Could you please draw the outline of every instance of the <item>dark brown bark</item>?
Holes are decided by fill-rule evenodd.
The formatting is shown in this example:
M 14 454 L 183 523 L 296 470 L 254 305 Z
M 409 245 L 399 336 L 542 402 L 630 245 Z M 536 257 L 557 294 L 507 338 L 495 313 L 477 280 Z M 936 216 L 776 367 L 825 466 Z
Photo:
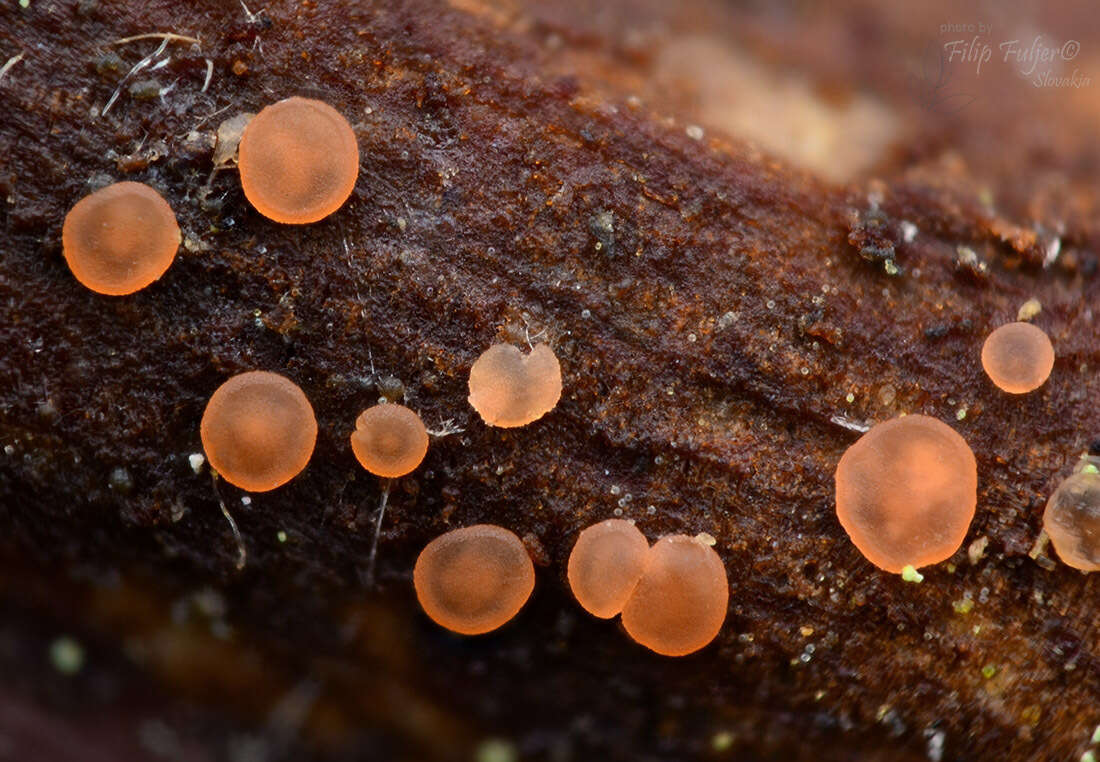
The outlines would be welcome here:
M 916 68 L 953 7 L 734 9 L 708 3 L 452 3 L 272 3 L 250 15 L 234 2 L 32 2 L 0 9 L 0 58 L 22 53 L 0 81 L 0 549 L 0 750 L 21 759 L 142 758 L 168 736 L 181 759 L 228 759 L 248 735 L 274 759 L 467 759 L 491 735 L 506 739 L 523 759 L 925 759 L 942 740 L 945 759 L 1070 759 L 1084 751 L 1096 722 L 1100 649 L 1094 624 L 1095 583 L 1033 549 L 1046 496 L 1100 432 L 1097 325 L 1099 69 L 1090 90 L 1042 91 L 996 65 L 951 90 Z M 965 548 L 915 586 L 870 567 L 846 538 L 832 511 L 832 470 L 859 425 L 914 411 L 949 420 L 969 441 L 979 461 L 979 510 Z M 901 125 L 886 151 L 836 185 L 708 125 L 695 131 L 702 96 L 670 87 L 655 73 L 662 48 L 700 34 L 724 40 L 770 69 L 812 72 L 817 96 L 841 102 L 869 89 Z M 652 539 L 670 531 L 713 534 L 732 581 L 730 614 L 718 642 L 688 659 L 663 659 L 637 648 L 614 623 L 592 620 L 573 603 L 563 567 L 577 530 L 620 509 Z M 220 121 L 294 93 L 324 98 L 350 117 L 361 143 L 362 171 L 353 199 L 333 217 L 305 228 L 275 225 L 247 206 L 232 169 L 212 174 L 212 137 Z M 239 491 L 219 485 L 250 552 L 242 573 L 208 473 L 191 470 L 204 401 L 227 375 L 252 368 L 279 370 L 300 383 L 316 408 L 322 435 L 306 473 L 243 507 Z M 478 522 L 502 523 L 526 539 L 539 566 L 536 594 L 514 623 L 483 639 L 451 638 L 420 615 L 409 583 L 416 552 L 442 530 Z M 187 242 L 164 279 L 130 298 L 101 298 L 73 280 L 60 254 L 60 224 L 68 208 L 97 183 L 124 178 L 152 183 L 173 204 Z M 356 416 L 394 375 L 431 427 L 451 418 L 465 431 L 435 440 L 422 469 L 397 483 L 383 529 L 377 591 L 361 579 L 381 485 L 358 467 L 346 443 Z M 465 376 L 474 358 L 495 339 L 522 337 L 525 328 L 548 335 L 563 362 L 566 392 L 552 415 L 518 431 L 487 429 L 466 404 Z M 977 360 L 982 339 L 1033 296 L 1059 355 L 1052 378 L 1037 394 L 1009 398 L 988 384 Z M 1081 68 L 1100 68 L 1100 36 L 1085 5 L 993 18 L 999 30 L 1039 21 L 1052 40 L 1079 39 Z M 59 675 L 45 656 L 59 634 L 74 633 L 89 651 L 77 676 Z M 156 31 L 201 39 L 167 41 L 168 65 L 120 79 L 162 40 L 112 41 Z

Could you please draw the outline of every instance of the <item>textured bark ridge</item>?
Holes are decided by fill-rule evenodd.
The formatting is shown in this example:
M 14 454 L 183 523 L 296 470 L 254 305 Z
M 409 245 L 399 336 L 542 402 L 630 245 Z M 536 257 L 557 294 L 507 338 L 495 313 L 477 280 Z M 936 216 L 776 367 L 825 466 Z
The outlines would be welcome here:
M 1036 545 L 1045 498 L 1100 432 L 1097 256 L 1100 251 L 1100 38 L 1087 3 L 990 18 L 994 59 L 980 70 L 940 56 L 956 6 L 853 3 L 735 9 L 714 3 L 455 1 L 198 3 L 35 0 L 0 10 L 0 208 L 0 752 L 21 759 L 794 759 L 1074 759 L 1086 750 L 1100 715 L 1096 584 Z M 913 585 L 871 567 L 842 533 L 832 506 L 832 470 L 861 427 L 905 412 L 947 420 L 970 442 L 979 463 L 978 513 L 963 550 Z M 563 564 L 579 529 L 622 511 L 653 541 L 664 533 L 711 533 L 731 579 L 730 615 L 716 643 L 686 659 L 663 659 L 634 646 L 616 624 L 588 617 L 569 595 Z M 323 99 L 349 117 L 361 146 L 361 176 L 347 206 L 315 226 L 278 226 L 252 211 L 215 144 L 219 123 L 293 94 Z M 230 374 L 256 368 L 281 371 L 303 387 L 317 412 L 321 436 L 309 468 L 285 488 L 247 498 L 200 465 L 198 421 L 208 395 Z M 442 531 L 479 522 L 504 524 L 523 538 L 538 566 L 535 596 L 509 626 L 477 640 L 449 636 L 418 612 L 410 580 L 416 552 Z M 61 219 L 89 190 L 122 178 L 153 184 L 176 210 L 185 242 L 161 281 L 129 298 L 104 298 L 79 286 L 60 257 Z M 564 396 L 552 414 L 520 430 L 488 429 L 467 404 L 466 374 L 477 355 L 500 337 L 522 341 L 525 331 L 553 344 L 563 366 Z M 376 587 L 363 579 L 381 483 L 358 467 L 347 444 L 357 415 L 393 377 L 431 429 L 449 420 L 464 431 L 435 439 L 420 470 L 394 484 L 380 539 Z M 981 340 L 1034 297 L 1059 356 L 1048 384 L 1025 398 L 1000 394 L 979 367 Z M 998 43 L 1037 28 L 1053 46 L 1075 38 L 1088 87 L 1038 87 L 999 58 Z M 242 572 L 217 494 L 238 522 L 249 554 Z

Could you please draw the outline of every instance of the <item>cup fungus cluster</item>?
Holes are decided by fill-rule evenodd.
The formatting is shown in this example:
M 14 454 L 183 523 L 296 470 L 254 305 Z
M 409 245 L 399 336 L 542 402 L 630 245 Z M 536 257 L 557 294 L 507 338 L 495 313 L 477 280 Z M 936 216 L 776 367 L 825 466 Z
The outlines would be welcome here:
M 975 512 L 977 480 L 975 457 L 962 437 L 940 420 L 912 414 L 875 425 L 844 453 L 835 472 L 836 510 L 841 524 L 865 558 L 884 570 L 906 574 L 949 557 L 960 547 Z M 623 626 L 634 640 L 658 653 L 677 657 L 701 649 L 716 636 L 725 618 L 729 596 L 727 576 L 719 555 L 698 537 L 666 536 L 652 546 L 631 522 L 611 518 L 582 531 L 568 560 L 567 579 L 580 605 L 601 619 L 621 614 Z M 244 126 L 237 149 L 241 187 L 250 204 L 265 217 L 282 224 L 314 223 L 337 211 L 352 194 L 359 172 L 359 151 L 352 125 L 328 103 L 292 96 L 264 108 Z M 251 371 L 229 378 L 210 398 L 199 425 L 203 448 L 212 467 L 227 481 L 249 491 L 268 491 L 288 482 L 306 467 L 316 443 L 317 423 L 309 401 L 297 385 L 275 372 Z M 70 209 L 62 228 L 63 255 L 75 277 L 88 288 L 107 295 L 128 295 L 156 281 L 171 266 L 182 237 L 172 208 L 153 188 L 138 182 L 119 182 L 88 195 Z M 510 620 L 526 602 L 534 586 L 534 568 L 523 544 L 513 532 L 491 524 L 451 530 L 428 544 L 417 559 L 413 575 L 417 597 L 429 618 L 463 635 L 488 632 Z M 472 364 L 468 401 L 487 425 L 506 428 L 526 426 L 554 409 L 562 394 L 561 367 L 552 349 L 542 342 L 525 355 L 510 343 L 491 346 Z M 1047 505 L 1043 524 L 1062 560 L 1081 570 L 1100 570 L 1100 473 L 1091 461 L 1059 485 Z M 384 479 L 405 476 L 420 465 L 428 449 L 428 434 L 418 414 L 400 404 L 380 404 L 361 412 L 349 442 L 363 468 Z M 1049 337 L 1030 323 L 1016 322 L 994 329 L 981 348 L 981 363 L 992 382 L 1007 393 L 1022 394 L 1038 388 L 1049 378 L 1055 357 Z M 377 518 L 380 526 L 388 486 Z
M 150 186 L 136 182 L 119 182 L 100 189 L 78 201 L 66 215 L 62 230 L 63 255 L 70 269 L 79 282 L 93 291 L 107 295 L 127 295 L 146 287 L 162 276 L 172 263 L 181 241 L 181 233 L 174 213 L 165 199 Z
M 986 374 L 997 387 L 1008 393 L 1021 394 L 1031 392 L 1044 384 L 1053 369 L 1055 354 L 1050 340 L 1046 333 L 1031 323 L 1023 322 L 1014 322 L 998 327 L 988 337 L 982 346 L 981 361 Z
M 861 553 L 876 566 L 890 572 L 901 573 L 948 559 L 961 545 L 975 513 L 977 486 L 976 460 L 965 440 L 954 430 L 937 419 L 921 415 L 908 415 L 875 425 L 843 453 L 835 474 L 836 508 L 839 521 Z
M 560 365 L 552 349 L 546 343 L 539 343 L 525 356 L 519 349 L 509 344 L 497 344 L 484 351 L 472 366 L 469 377 L 469 402 L 488 425 L 507 428 L 524 426 L 537 420 L 553 409 L 561 397 L 562 381 Z
M 1067 565 L 1086 572 L 1100 570 L 1100 471 L 1098 459 L 1085 456 L 1078 465 L 1074 473 L 1063 481 L 1052 494 L 1047 504 L 1043 518 L 1043 525 L 1059 557 Z
M 475 525 L 450 531 L 431 541 L 422 551 L 416 561 L 413 574 L 414 586 L 419 603 L 430 618 L 443 627 L 464 635 L 482 634 L 496 629 L 512 619 L 526 602 L 534 587 L 534 568 L 523 542 L 512 532 L 496 525 Z
M 567 575 L 571 589 L 581 606 L 597 617 L 609 618 L 621 613 L 624 628 L 636 642 L 662 655 L 681 656 L 697 651 L 711 642 L 720 630 L 727 612 L 729 594 L 727 573 L 720 558 L 710 545 L 697 538 L 681 535 L 666 536 L 650 547 L 642 533 L 628 520 L 610 519 L 589 527 L 581 532 L 568 560 Z

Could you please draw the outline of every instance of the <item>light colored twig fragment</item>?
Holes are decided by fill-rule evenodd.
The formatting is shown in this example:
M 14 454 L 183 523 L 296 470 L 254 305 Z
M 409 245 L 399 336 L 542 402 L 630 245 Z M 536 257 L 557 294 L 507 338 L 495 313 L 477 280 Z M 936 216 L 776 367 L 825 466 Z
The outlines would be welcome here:
M 24 58 L 24 53 L 19 53 L 9 58 L 6 62 L 0 69 L 0 81 L 2 81 L 5 75 L 20 61 Z
M 373 532 L 371 544 L 368 557 L 366 575 L 366 586 L 373 587 L 375 576 L 375 572 L 378 543 L 383 520 L 389 497 L 392 480 L 386 478 L 377 512 Z
M 243 0 L 239 0 L 246 16 L 246 22 L 249 24 L 255 24 L 262 23 L 260 16 L 266 9 L 266 5 L 255 13 L 251 12 Z
M 227 105 L 203 117 L 190 128 L 195 130 L 214 117 L 222 113 L 231 107 L 232 103 Z
M 165 43 L 170 42 L 183 42 L 201 45 L 201 40 L 197 38 L 181 35 L 174 33 L 146 33 L 123 38 L 116 40 L 109 44 L 116 45 L 121 45 L 148 39 L 162 39 Z
M 233 517 L 229 511 L 217 488 L 217 473 L 211 468 L 212 481 L 215 494 L 218 501 L 221 512 L 229 525 L 237 548 L 238 557 L 234 567 L 239 571 L 245 567 L 247 559 L 247 550 L 237 525 Z
M 426 432 L 431 436 L 437 438 L 441 438 L 455 434 L 464 432 L 464 429 L 456 424 L 453 419 L 447 419 L 442 421 L 438 429 L 427 429 Z
M 206 73 L 204 83 L 200 92 L 205 93 L 211 83 L 214 69 L 214 65 L 212 60 L 208 58 L 206 61 Z
M 869 425 L 857 422 L 841 415 L 832 415 L 829 422 L 849 430 L 864 433 L 872 428 Z
M 122 79 L 101 113 L 101 116 L 105 116 L 117 99 L 121 92 L 123 85 L 135 74 L 151 64 L 167 47 L 169 40 L 165 38 L 159 47 L 151 54 L 144 58 L 132 67 Z

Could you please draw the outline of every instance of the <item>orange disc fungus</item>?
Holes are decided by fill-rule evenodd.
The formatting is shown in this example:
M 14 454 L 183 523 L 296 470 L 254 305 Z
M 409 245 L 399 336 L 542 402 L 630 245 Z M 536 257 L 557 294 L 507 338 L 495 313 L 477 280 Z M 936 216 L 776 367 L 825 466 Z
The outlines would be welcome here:
M 395 478 L 406 475 L 419 466 L 426 454 L 429 442 L 427 431 L 420 417 L 410 409 L 400 404 L 389 403 L 376 405 L 362 412 L 356 422 L 356 429 L 351 435 L 351 446 L 356 458 L 366 470 L 380 477 Z
M 499 344 L 492 346 L 477 359 L 471 368 L 469 380 L 469 402 L 487 424 L 499 427 L 517 427 L 526 425 L 540 418 L 555 407 L 561 395 L 562 383 L 560 364 L 551 348 L 546 343 L 540 343 L 526 356 L 511 344 Z
M 511 531 L 495 525 L 476 525 L 450 531 L 431 541 L 419 555 L 414 568 L 414 585 L 419 602 L 428 616 L 443 627 L 462 634 L 471 635 L 492 631 L 512 619 L 526 602 L 534 586 L 534 570 L 532 562 L 521 540 Z
M 937 419 L 921 415 L 908 415 L 875 425 L 850 447 L 841 458 L 835 474 L 837 516 L 845 531 L 867 559 L 884 570 L 897 573 L 946 560 L 960 547 L 975 513 L 977 484 L 976 460 L 968 444 L 957 432 Z
M 647 560 L 650 543 L 632 522 L 622 519 L 609 519 L 584 529 L 579 535 L 568 560 L 567 577 L 574 595 L 582 607 L 595 616 L 602 618 L 610 618 L 621 612 L 643 573 Z
M 302 390 L 290 380 L 278 374 L 264 371 L 251 371 L 234 376 L 221 385 L 209 399 L 201 421 L 200 432 L 204 451 L 212 467 L 229 482 L 245 490 L 258 492 L 274 489 L 290 480 L 305 468 L 314 449 L 317 433 L 317 425 L 313 409 Z
M 983 367 L 994 384 L 1005 392 L 1021 394 L 1035 390 L 1045 382 L 1052 371 L 1055 355 L 1050 339 L 1044 331 L 1030 323 L 1016 322 L 1001 326 L 993 331 L 986 340 L 982 348 L 981 359 Z
M 1063 481 L 1052 494 L 1045 510 L 1043 520 L 1044 528 L 1062 561 L 1075 568 L 1085 571 L 1100 571 L 1100 473 L 1094 458 L 1085 458 L 1075 473 Z
M 662 537 L 649 551 L 644 572 L 622 610 L 622 623 L 629 635 L 640 644 L 662 655 L 682 656 L 703 648 L 717 635 L 726 617 L 729 595 L 728 582 L 725 568 L 718 554 L 701 540 L 683 535 Z
M 238 163 L 242 188 L 251 205 L 263 215 L 279 223 L 300 224 L 318 221 L 339 209 L 351 194 L 357 178 L 359 167 L 359 153 L 355 135 L 348 121 L 336 110 L 324 102 L 300 97 L 292 97 L 263 108 L 245 127 L 239 144 Z
M 171 207 L 157 191 L 145 184 L 126 181 L 107 186 L 79 200 L 65 217 L 62 232 L 63 254 L 70 269 L 79 282 L 91 290 L 108 295 L 123 295 L 135 292 L 149 285 L 161 277 L 171 264 L 181 241 L 181 233 Z

